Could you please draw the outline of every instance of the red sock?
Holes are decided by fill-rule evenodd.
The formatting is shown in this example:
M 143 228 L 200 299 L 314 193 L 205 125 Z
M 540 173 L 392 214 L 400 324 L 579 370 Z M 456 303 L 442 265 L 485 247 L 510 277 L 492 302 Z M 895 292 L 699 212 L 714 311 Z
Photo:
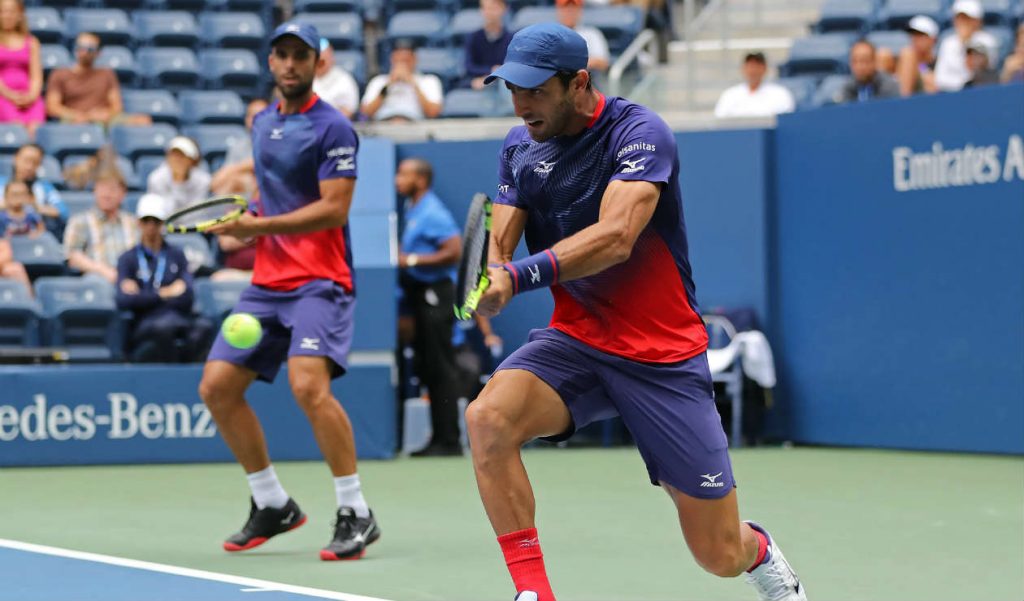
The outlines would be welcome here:
M 767 553 L 768 545 L 767 537 L 761 532 L 755 528 L 751 528 L 758 540 L 758 550 L 756 558 L 752 566 L 747 571 L 748 573 L 752 571 L 762 564 L 765 559 Z
M 556 601 L 546 573 L 536 527 L 499 536 L 497 540 L 500 545 L 508 568 L 517 592 L 528 591 L 536 592 L 540 601 Z

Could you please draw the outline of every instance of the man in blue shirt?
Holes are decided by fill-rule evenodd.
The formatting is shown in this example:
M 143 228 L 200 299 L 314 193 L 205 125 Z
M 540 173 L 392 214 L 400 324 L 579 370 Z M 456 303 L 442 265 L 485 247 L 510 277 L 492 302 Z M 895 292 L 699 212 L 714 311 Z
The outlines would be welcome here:
M 461 235 L 449 210 L 431 189 L 433 173 L 431 165 L 423 159 L 411 158 L 400 163 L 395 179 L 397 193 L 406 199 L 402 221 L 401 252 L 399 257 L 400 279 L 405 308 L 414 320 L 415 328 L 413 343 L 416 359 L 415 370 L 430 394 L 433 435 L 430 445 L 416 456 L 461 455 L 457 407 L 459 392 L 460 373 L 456 365 L 452 340 L 454 293 L 456 266 L 461 256 Z
M 481 90 L 485 88 L 484 79 L 503 62 L 512 34 L 505 26 L 506 4 L 504 0 L 480 0 L 480 11 L 484 21 L 483 27 L 468 36 L 465 42 L 465 70 L 469 85 L 472 89 Z

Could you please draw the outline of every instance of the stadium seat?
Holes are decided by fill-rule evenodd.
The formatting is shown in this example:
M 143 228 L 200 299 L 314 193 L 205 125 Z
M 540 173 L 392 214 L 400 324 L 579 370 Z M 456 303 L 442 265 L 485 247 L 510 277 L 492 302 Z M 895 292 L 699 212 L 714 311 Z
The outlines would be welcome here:
M 69 215 L 73 215 L 87 211 L 95 205 L 95 199 L 92 192 L 84 191 L 65 191 L 61 193 L 61 197 L 68 209 Z
M 449 22 L 447 29 L 451 45 L 455 47 L 463 47 L 466 39 L 473 33 L 483 27 L 483 18 L 478 8 L 465 8 L 456 13 Z
M 363 8 L 363 2 L 360 0 L 295 0 L 294 5 L 294 13 L 361 13 Z
M 900 30 L 904 29 L 912 18 L 917 15 L 923 15 L 931 17 L 940 24 L 948 21 L 948 3 L 944 0 L 888 0 L 878 13 L 878 25 L 880 29 Z
M 194 89 L 198 86 L 200 77 L 198 60 L 194 52 L 187 48 L 143 48 L 138 51 L 136 58 L 146 87 L 167 89 L 173 91 L 185 89 Z
M 207 0 L 207 8 L 221 8 L 228 11 L 243 11 L 259 13 L 269 13 L 273 8 L 274 0 Z
M 40 334 L 42 313 L 39 305 L 31 296 L 22 283 L 10 279 L 0 279 L 0 345 L 7 346 L 39 346 L 41 338 Z
M 998 59 L 993 60 L 993 65 L 997 67 L 1002 64 L 1002 61 L 1006 59 L 1013 50 L 1015 39 L 1015 35 L 1014 30 L 1007 26 L 996 25 L 984 27 L 984 32 L 992 36 L 995 40 L 997 44 Z
M 464 51 L 460 48 L 421 48 L 416 51 L 418 71 L 438 76 L 442 81 L 445 90 L 451 89 L 464 74 Z
M 40 57 L 44 72 L 44 79 L 48 77 L 50 72 L 57 68 L 63 68 L 73 65 L 73 60 L 69 51 L 64 46 L 55 44 L 43 44 L 40 48 Z
M 836 97 L 840 90 L 846 83 L 850 79 L 850 75 L 829 75 L 823 80 L 814 94 L 811 102 L 814 107 L 821 107 L 836 104 Z
M 495 95 L 493 90 L 454 89 L 445 95 L 441 118 L 475 118 L 495 116 Z
M 221 91 L 209 90 L 201 91 L 182 92 L 179 96 L 183 113 L 183 122 L 187 124 L 243 124 L 246 107 L 239 95 L 230 91 Z
M 139 198 L 144 194 L 140 191 L 128 191 L 126 194 L 122 203 L 121 210 L 130 214 L 134 214 L 136 210 Z
M 797 77 L 781 78 L 775 82 L 783 86 L 789 90 L 793 96 L 798 110 L 809 108 L 818 83 L 816 77 L 812 76 L 795 76 Z
M 138 76 L 138 71 L 133 54 L 129 48 L 122 46 L 103 46 L 96 60 L 96 67 L 107 68 L 114 70 L 122 86 L 135 86 Z
M 871 29 L 874 25 L 877 8 L 876 0 L 827 0 L 821 10 L 821 15 L 814 29 L 818 33 L 825 33 L 837 31 L 863 32 Z
M 253 50 L 259 50 L 262 46 L 266 34 L 263 22 L 257 15 L 250 13 L 217 13 L 207 12 L 201 14 L 199 18 L 201 44 L 208 47 L 217 48 L 241 48 Z
M 211 49 L 200 52 L 201 74 L 206 88 L 210 90 L 230 90 L 251 97 L 258 96 L 262 73 L 260 63 L 253 52 L 245 49 Z
M 144 189 L 147 184 L 149 175 L 164 162 L 164 156 L 151 155 L 143 155 L 137 158 L 134 164 L 134 168 L 136 176 L 141 183 Z
M 387 38 L 391 44 L 398 39 L 411 40 L 419 46 L 435 46 L 442 45 L 446 40 L 445 33 L 448 20 L 438 12 L 432 11 L 417 10 L 396 13 L 389 21 L 387 27 Z
M 542 23 L 557 22 L 556 8 L 550 6 L 529 6 L 523 8 L 516 12 L 512 20 L 511 30 L 517 31 L 531 25 Z
M 10 238 L 13 253 L 15 260 L 21 262 L 32 279 L 42 276 L 62 275 L 66 272 L 64 251 L 62 245 L 50 232 L 47 231 L 37 237 L 32 238 L 27 236 L 14 236 Z
M 196 305 L 200 313 L 214 321 L 218 325 L 233 309 L 237 303 L 243 291 L 251 284 L 247 281 L 226 281 L 216 282 L 203 278 L 195 280 L 195 291 Z
M 168 234 L 165 238 L 167 243 L 181 249 L 185 254 L 190 272 L 195 275 L 208 275 L 215 270 L 216 265 L 210 244 L 202 234 L 194 233 L 192 234 Z
M 349 50 L 345 51 L 335 51 L 334 55 L 336 64 L 351 74 L 360 86 L 363 87 L 367 84 L 367 73 L 366 60 L 363 52 L 356 50 Z
M 887 31 L 873 31 L 867 34 L 866 39 L 870 42 L 877 48 L 886 48 L 894 52 L 898 56 L 900 51 L 910 43 L 910 35 L 904 31 Z
M 110 138 L 117 153 L 136 162 L 140 156 L 155 156 L 164 157 L 166 146 L 177 133 L 175 128 L 165 123 L 159 123 L 149 126 L 116 126 L 110 129 Z
M 0 154 L 13 154 L 22 146 L 29 142 L 27 130 L 21 124 L 13 123 L 2 123 L 0 126 Z
M 91 124 L 75 124 L 45 123 L 39 127 L 36 133 L 36 141 L 47 153 L 60 160 L 70 155 L 93 154 L 101 147 L 105 140 L 103 129 L 99 125 Z
M 31 7 L 26 9 L 26 17 L 29 30 L 42 44 L 59 43 L 62 41 L 64 26 L 63 22 L 56 8 L 49 6 L 44 7 Z
M 617 5 L 615 6 L 592 6 L 587 8 L 583 14 L 582 23 L 600 29 L 607 40 L 610 52 L 613 57 L 617 56 L 624 51 L 643 28 L 645 18 L 642 12 L 637 6 Z
M 36 292 L 48 322 L 48 337 L 50 345 L 73 347 L 77 356 L 100 360 L 116 359 L 121 357 L 122 341 L 120 318 L 115 306 L 113 286 L 105 281 L 90 277 L 46 277 L 35 281 Z
M 824 75 L 848 72 L 848 54 L 853 41 L 853 36 L 843 33 L 829 33 L 796 39 L 791 49 L 788 61 L 780 66 L 780 75 L 787 77 L 799 75 Z
M 61 170 L 59 161 L 53 156 L 48 155 L 44 157 L 40 167 L 37 171 L 37 176 L 41 178 L 49 181 L 60 188 L 64 184 L 63 175 Z M 10 169 L 4 171 L 9 173 Z M 38 140 L 38 131 L 37 133 L 37 142 Z
M 138 11 L 133 14 L 133 20 L 136 31 L 136 37 L 140 45 L 151 46 L 191 47 L 197 46 L 199 36 L 199 30 L 195 19 L 191 13 L 180 10 L 167 10 L 165 11 Z
M 69 47 L 80 32 L 90 32 L 95 34 L 100 38 L 102 45 L 128 45 L 133 41 L 132 25 L 125 11 L 119 9 L 87 8 L 68 9 L 64 14 L 65 26 L 65 42 Z
M 249 133 L 242 125 L 194 125 L 183 128 L 182 133 L 190 137 L 196 141 L 204 158 L 212 164 L 222 159 L 230 147 L 238 141 L 250 137 Z
M 163 5 L 161 8 L 178 11 L 187 11 L 190 13 L 197 13 L 207 8 L 208 4 L 208 0 L 157 0 Z
M 138 113 L 150 115 L 154 122 L 167 123 L 177 126 L 181 118 L 181 109 L 173 94 L 165 90 L 142 90 L 124 89 L 122 95 L 124 110 L 128 113 Z
M 144 9 L 150 4 L 150 0 L 103 0 L 97 3 L 105 8 L 115 8 L 124 10 L 127 12 L 135 11 Z M 96 6 L 97 2 L 86 2 L 88 4 Z
M 345 13 L 308 13 L 296 15 L 292 20 L 299 23 L 309 23 L 316 26 L 321 36 L 329 40 L 335 50 L 342 50 L 361 49 L 363 45 L 363 29 L 361 17 L 357 14 Z

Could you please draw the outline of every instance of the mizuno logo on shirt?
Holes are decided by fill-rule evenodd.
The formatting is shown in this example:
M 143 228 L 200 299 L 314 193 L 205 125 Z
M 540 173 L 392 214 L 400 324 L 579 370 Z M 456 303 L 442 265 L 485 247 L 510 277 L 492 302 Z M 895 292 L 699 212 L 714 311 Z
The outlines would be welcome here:
M 337 171 L 342 171 L 351 170 L 355 169 L 355 163 L 354 158 L 349 157 L 347 158 L 342 158 L 338 160 L 336 168 Z
M 623 165 L 625 165 L 625 168 L 623 168 L 622 173 L 633 173 L 641 171 L 646 168 L 642 165 L 638 165 L 642 162 L 646 160 L 646 156 L 632 161 L 628 160 L 622 160 Z
M 319 346 L 320 338 L 309 338 L 303 337 L 300 346 L 301 349 L 310 350 L 319 350 Z
M 273 140 L 278 140 L 283 139 L 283 128 L 273 128 L 269 137 Z
M 536 283 L 540 281 L 541 277 L 539 266 L 535 265 L 531 266 L 528 266 L 527 269 L 530 275 L 530 279 L 531 283 Z
M 706 481 L 700 484 L 701 487 L 710 488 L 716 488 L 725 486 L 723 482 L 715 482 L 721 476 L 723 472 L 720 472 L 714 475 L 708 474 L 701 475 Z
M 535 173 L 542 174 L 549 174 L 557 162 L 557 161 L 548 162 L 540 161 L 537 166 L 534 170 Z

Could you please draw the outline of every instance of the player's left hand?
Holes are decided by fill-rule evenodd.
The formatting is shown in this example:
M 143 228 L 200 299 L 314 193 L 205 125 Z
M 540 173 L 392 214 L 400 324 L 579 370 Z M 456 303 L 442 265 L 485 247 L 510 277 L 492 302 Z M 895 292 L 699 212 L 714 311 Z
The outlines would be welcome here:
M 488 271 L 489 285 L 481 297 L 476 310 L 479 314 L 488 317 L 495 317 L 512 298 L 512 286 L 511 277 L 505 269 L 500 267 L 489 267 Z
M 217 235 L 227 235 L 242 239 L 253 237 L 262 234 L 262 218 L 256 216 L 248 212 L 244 212 L 240 218 L 211 227 L 206 233 Z

